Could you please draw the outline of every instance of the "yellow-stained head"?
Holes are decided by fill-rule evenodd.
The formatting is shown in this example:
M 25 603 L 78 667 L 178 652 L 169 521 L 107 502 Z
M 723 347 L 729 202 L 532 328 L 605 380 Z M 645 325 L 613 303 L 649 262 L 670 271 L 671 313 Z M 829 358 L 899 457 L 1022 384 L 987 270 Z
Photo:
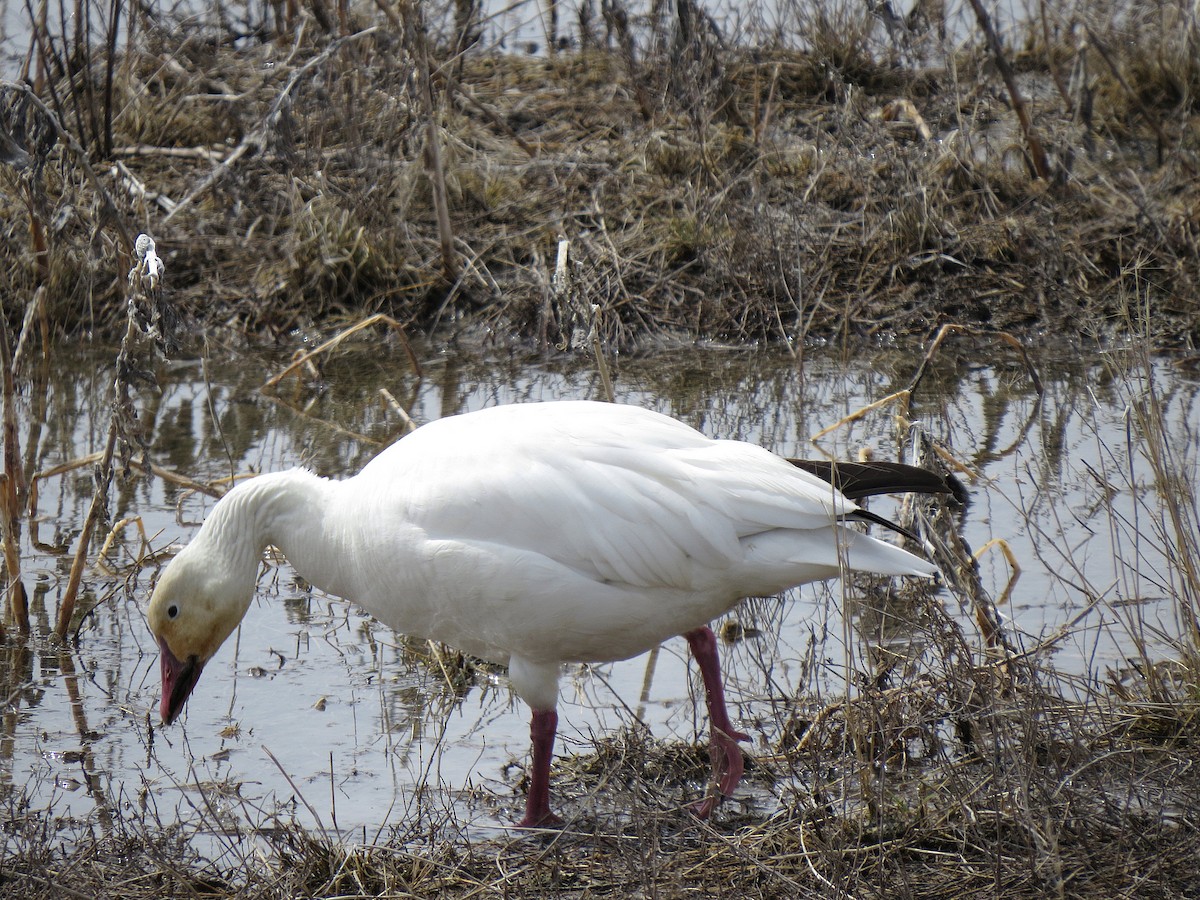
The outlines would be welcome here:
M 205 665 L 244 617 L 253 593 L 257 561 L 250 566 L 214 551 L 205 541 L 198 541 L 185 548 L 166 568 L 154 589 L 147 612 L 148 625 L 160 647 L 162 685 L 161 718 L 168 725 L 177 717 L 196 684 Z

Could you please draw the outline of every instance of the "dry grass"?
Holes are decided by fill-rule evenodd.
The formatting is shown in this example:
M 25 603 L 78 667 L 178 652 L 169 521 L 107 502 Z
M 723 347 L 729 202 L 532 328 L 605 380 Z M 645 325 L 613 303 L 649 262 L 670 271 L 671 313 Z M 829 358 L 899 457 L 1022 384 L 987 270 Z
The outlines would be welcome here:
M 112 330 L 124 318 L 124 267 L 110 265 L 119 233 L 103 210 L 106 194 L 130 228 L 155 234 L 174 296 L 209 332 L 281 339 L 381 312 L 410 327 L 460 330 L 560 346 L 580 338 L 579 311 L 562 305 L 549 280 L 559 236 L 572 240 L 574 294 L 597 306 L 601 333 L 612 348 L 673 335 L 787 342 L 928 332 L 944 322 L 1050 334 L 1133 335 L 1143 346 L 1196 341 L 1200 274 L 1196 22 L 1188 4 L 1086 21 L 1054 10 L 1028 28 L 1017 63 L 1056 177 L 1034 178 L 1006 95 L 979 47 L 930 46 L 935 29 L 888 34 L 858 5 L 831 3 L 803 13 L 807 46 L 776 38 L 752 47 L 727 41 L 697 22 L 687 41 L 625 42 L 614 19 L 612 42 L 542 58 L 451 52 L 452 40 L 433 41 L 432 117 L 415 86 L 423 76 L 408 20 L 357 8 L 355 29 L 336 39 L 311 22 L 229 46 L 211 24 L 140 20 L 132 47 L 96 44 L 82 57 L 45 47 L 47 114 L 5 88 L 3 123 L 31 157 L 2 165 L 0 256 L 8 274 L 4 311 L 15 329 L 33 295 L 54 334 Z M 1195 489 L 1175 455 L 1152 382 L 1132 379 L 1131 448 L 1154 463 L 1155 485 L 1105 484 L 1144 497 L 1144 521 L 1112 523 L 1134 568 L 1148 540 L 1163 549 L 1179 621 L 1176 663 L 1141 656 L 1100 684 L 1070 680 L 1050 667 L 1049 647 L 1005 631 L 947 508 L 920 509 L 972 633 L 920 588 L 856 584 L 846 600 L 859 630 L 879 637 L 853 669 L 863 680 L 820 705 L 803 695 L 775 699 L 778 745 L 756 753 L 746 783 L 781 798 L 769 808 L 728 808 L 706 825 L 677 808 L 704 768 L 703 751 L 630 729 L 556 762 L 556 787 L 575 818 L 561 834 L 475 837 L 437 795 L 423 795 L 412 822 L 388 834 L 335 843 L 302 827 L 287 809 L 225 817 L 214 800 L 201 826 L 222 837 L 223 853 L 201 856 L 186 825 L 163 820 L 141 799 L 122 798 L 105 821 L 66 822 L 29 814 L 19 789 L 7 793 L 0 896 L 43 897 L 716 896 L 735 886 L 742 897 L 1195 897 L 1200 782 L 1194 761 L 1200 723 L 1200 588 Z M 432 654 L 429 663 L 460 684 L 472 670 Z M 903 655 L 884 639 L 892 628 L 917 637 Z M 50 114 L 75 136 L 75 149 L 51 135 Z M 438 144 L 441 175 L 433 178 L 425 148 Z
M 11 799 L 2 868 L 4 896 L 170 896 L 255 898 L 374 897 L 717 896 L 735 884 L 740 896 L 759 897 L 1193 897 L 1197 835 L 1194 811 L 1200 792 L 1194 769 L 1197 703 L 1193 686 L 1164 705 L 1121 699 L 1070 701 L 1048 674 L 1018 660 L 1016 679 L 966 658 L 945 623 L 929 620 L 926 674 L 883 673 L 880 683 L 818 710 L 800 698 L 779 705 L 794 723 L 772 752 L 757 752 L 743 793 L 772 788 L 780 798 L 770 809 L 726 810 L 710 825 L 697 822 L 676 806 L 707 766 L 703 748 L 657 741 L 642 731 L 625 731 L 600 741 L 593 752 L 556 762 L 556 780 L 564 811 L 575 814 L 562 832 L 516 837 L 474 834 L 431 794 L 400 829 L 334 842 L 298 824 L 294 809 L 225 815 L 220 785 L 207 786 L 203 830 L 218 834 L 223 851 L 206 856 L 193 849 L 188 826 L 158 821 L 151 805 L 127 803 L 109 822 L 54 822 L 28 815 Z
M 1055 171 L 1049 181 L 1033 177 L 1008 96 L 977 45 L 943 43 L 915 25 L 901 41 L 858 5 L 831 4 L 784 10 L 796 27 L 743 33 L 741 44 L 695 21 L 685 48 L 666 22 L 661 40 L 568 51 L 543 58 L 451 52 L 454 40 L 432 41 L 432 131 L 407 18 L 390 21 L 358 8 L 355 31 L 335 40 L 314 28 L 225 50 L 208 24 L 141 19 L 132 46 L 113 48 L 110 90 L 105 46 L 93 47 L 90 68 L 56 64 L 96 90 L 71 92 L 60 78 L 50 103 L 66 126 L 107 120 L 84 102 L 111 97 L 111 152 L 89 126 L 79 134 L 131 234 L 147 230 L 164 249 L 179 299 L 208 327 L 271 336 L 382 311 L 417 328 L 476 326 L 549 344 L 569 337 L 571 315 L 554 304 L 547 265 L 560 235 L 572 241 L 579 290 L 600 308 L 608 339 L 621 347 L 661 335 L 800 342 L 807 336 L 924 333 L 944 320 L 1026 330 L 1053 329 L 1084 313 L 1102 336 L 1119 326 L 1108 300 L 1142 273 L 1151 277 L 1160 337 L 1193 341 L 1200 250 L 1194 10 L 1187 3 L 1091 18 L 1052 9 L 1025 27 L 1019 81 Z M 10 317 L 39 284 L 49 284 L 54 321 L 64 331 L 114 326 L 122 292 L 104 264 L 115 236 L 99 209 L 98 187 L 79 174 L 79 160 L 61 145 L 34 149 L 39 171 L 2 169 L 7 188 L 0 256 L 9 272 Z M 35 230 L 49 247 L 41 269 L 30 244 L 31 207 Z M 435 141 L 441 177 L 432 178 L 424 150 Z M 435 198 L 444 192 L 447 218 L 440 224 Z

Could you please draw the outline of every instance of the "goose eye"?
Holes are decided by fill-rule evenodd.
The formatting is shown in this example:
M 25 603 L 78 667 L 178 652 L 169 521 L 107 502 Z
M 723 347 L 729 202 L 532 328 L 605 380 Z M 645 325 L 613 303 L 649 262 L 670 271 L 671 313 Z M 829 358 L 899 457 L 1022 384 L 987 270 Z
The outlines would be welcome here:
M 179 607 L 173 603 L 172 605 L 168 607 L 167 612 L 168 618 L 173 619 L 177 618 L 179 614 Z

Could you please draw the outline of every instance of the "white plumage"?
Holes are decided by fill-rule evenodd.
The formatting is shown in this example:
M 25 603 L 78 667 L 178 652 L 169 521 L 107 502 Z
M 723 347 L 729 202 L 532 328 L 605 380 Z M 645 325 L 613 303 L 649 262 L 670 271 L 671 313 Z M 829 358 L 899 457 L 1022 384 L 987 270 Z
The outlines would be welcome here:
M 278 547 L 302 576 L 320 588 L 353 601 L 397 631 L 440 641 L 508 666 L 513 689 L 534 709 L 534 777 L 523 825 L 552 823 L 547 786 L 560 666 L 567 662 L 610 661 L 634 656 L 675 635 L 686 634 L 702 667 L 714 721 L 714 766 L 721 794 L 729 794 L 741 773 L 741 759 L 720 693 L 715 646 L 706 624 L 747 596 L 775 594 L 802 583 L 837 576 L 843 568 L 889 575 L 931 576 L 936 570 L 929 562 L 841 523 L 858 508 L 827 483 L 763 449 L 743 442 L 711 440 L 683 423 L 638 407 L 584 401 L 503 406 L 435 421 L 388 448 L 353 477 L 336 483 L 299 469 L 260 477 L 239 485 L 217 504 L 193 542 L 174 559 L 156 586 L 147 617 L 163 651 L 163 719 L 175 718 L 208 659 L 242 618 L 250 601 L 262 552 L 268 544 Z

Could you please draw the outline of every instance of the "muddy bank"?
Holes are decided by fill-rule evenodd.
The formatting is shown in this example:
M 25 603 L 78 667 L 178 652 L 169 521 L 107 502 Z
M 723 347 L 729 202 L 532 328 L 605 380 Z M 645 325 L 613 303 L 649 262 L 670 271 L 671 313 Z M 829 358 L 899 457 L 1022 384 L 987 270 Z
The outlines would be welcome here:
M 136 18 L 128 45 L 72 47 L 64 37 L 40 45 L 42 111 L 16 86 L 3 89 L 3 121 L 16 146 L 2 170 L 0 260 L 7 272 L 4 307 L 14 325 L 41 285 L 48 322 L 65 333 L 114 331 L 123 311 L 128 236 L 144 230 L 157 239 L 175 304 L 205 330 L 273 339 L 382 311 L 420 331 L 458 330 L 554 345 L 590 327 L 593 306 L 602 337 L 622 349 L 659 336 L 771 342 L 926 334 L 944 322 L 984 325 L 1032 334 L 1147 332 L 1169 344 L 1189 344 L 1200 328 L 1200 114 L 1200 65 L 1189 55 L 1188 10 L 1173 19 L 1034 23 L 1010 37 L 1024 50 L 1006 55 L 1018 93 L 1010 92 L 984 40 L 936 49 L 896 45 L 867 13 L 837 12 L 813 24 L 803 49 L 780 41 L 740 47 L 708 28 L 638 46 L 611 22 L 586 45 L 541 58 L 456 50 L 452 36 L 418 30 L 412 16 L 363 10 L 344 26 L 246 33 Z M 551 283 L 560 237 L 570 241 L 572 291 L 556 294 Z

